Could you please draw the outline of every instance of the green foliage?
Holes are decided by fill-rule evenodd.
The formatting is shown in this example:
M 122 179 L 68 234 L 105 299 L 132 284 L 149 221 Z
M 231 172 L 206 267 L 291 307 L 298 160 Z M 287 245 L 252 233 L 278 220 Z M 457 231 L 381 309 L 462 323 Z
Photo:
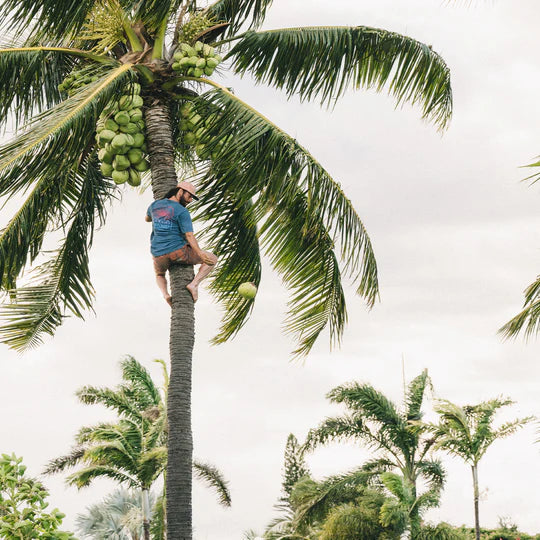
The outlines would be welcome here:
M 282 487 L 284 494 L 288 497 L 290 497 L 294 486 L 300 479 L 309 476 L 310 473 L 305 461 L 302 451 L 297 439 L 293 434 L 289 434 L 286 445 L 284 459 L 284 467 Z
M 327 396 L 332 402 L 345 404 L 348 410 L 347 414 L 333 418 L 327 418 L 318 428 L 310 430 L 304 446 L 306 450 L 312 450 L 321 445 L 332 441 L 355 440 L 363 443 L 376 452 L 375 458 L 356 471 L 356 475 L 363 474 L 365 481 L 373 482 L 377 480 L 385 487 L 389 495 L 381 510 L 381 518 L 387 526 L 410 528 L 412 539 L 416 537 L 420 527 L 420 517 L 426 509 L 438 505 L 445 478 L 445 472 L 438 460 L 428 458 L 428 453 L 436 440 L 431 436 L 426 436 L 427 428 L 417 422 L 422 416 L 422 406 L 430 381 L 426 369 L 408 385 L 404 406 L 400 409 L 383 394 L 368 384 L 351 383 L 334 388 Z M 422 494 L 417 491 L 418 480 L 424 481 L 426 488 Z M 344 475 L 342 482 L 346 482 L 348 475 Z
M 7 540 L 30 540 L 34 539 L 55 540 L 76 540 L 72 533 L 59 530 L 65 515 L 57 509 L 47 511 L 48 504 L 46 500 L 48 496 L 48 492 L 41 483 L 26 476 L 26 467 L 22 463 L 22 458 L 18 458 L 14 455 L 1 454 L 0 463 L 0 538 Z
M 429 524 L 423 525 L 418 536 L 418 540 L 472 540 L 472 534 L 470 535 L 458 528 L 452 526 L 443 522 L 436 525 L 431 525 Z
M 386 86 L 400 104 L 406 101 L 421 104 L 424 118 L 430 119 L 444 129 L 450 117 L 452 106 L 449 69 L 440 57 L 430 47 L 404 36 L 379 29 L 363 27 L 306 27 L 254 32 L 249 32 L 236 44 L 226 58 L 232 58 L 234 70 L 241 74 L 250 73 L 259 81 L 284 89 L 288 96 L 299 95 L 301 99 L 310 100 L 317 97 L 328 104 L 333 104 L 349 87 L 382 89 Z
M 508 399 L 497 398 L 474 405 L 468 405 L 461 407 L 447 400 L 439 400 L 434 407 L 439 416 L 439 424 L 426 424 L 427 428 L 433 433 L 437 440 L 435 447 L 446 451 L 452 455 L 459 457 L 471 465 L 477 465 L 488 449 L 495 441 L 509 436 L 528 423 L 532 421 L 534 417 L 528 417 L 514 420 L 503 424 L 496 429 L 493 425 L 495 416 L 499 409 L 513 404 L 514 402 Z
M 246 322 L 255 302 L 238 301 L 237 285 L 248 280 L 258 284 L 261 276 L 260 251 L 265 252 L 291 292 L 285 328 L 298 339 L 297 355 L 307 354 L 322 331 L 328 328 L 332 345 L 339 343 L 347 317 L 342 277 L 347 274 L 370 307 L 378 297 L 377 268 L 370 240 L 360 219 L 339 185 L 305 148 L 225 88 L 198 73 L 173 69 L 179 39 L 194 40 L 196 32 L 217 22 L 212 31 L 201 38 L 198 62 L 206 63 L 207 77 L 219 61 L 210 46 L 202 41 L 212 41 L 220 55 L 231 53 L 232 69 L 285 89 L 288 95 L 333 101 L 349 87 L 388 88 L 399 102 L 419 103 L 423 116 L 444 127 L 452 110 L 448 68 L 430 47 L 400 35 L 366 27 L 289 29 L 255 33 L 264 19 L 270 0 L 218 0 L 204 9 L 184 0 L 81 0 L 0 0 L 0 22 L 8 22 L 19 37 L 0 51 L 0 75 L 5 83 L 0 91 L 0 122 L 12 113 L 17 131 L 26 120 L 23 132 L 0 149 L 0 200 L 27 194 L 20 210 L 0 233 L 0 286 L 12 300 L 0 314 L 7 321 L 0 340 L 19 350 L 39 344 L 44 335 L 51 335 L 69 314 L 79 317 L 92 306 L 93 292 L 88 271 L 88 252 L 96 224 L 104 218 L 103 206 L 119 193 L 107 177 L 114 173 L 114 180 L 138 185 L 146 162 L 138 163 L 138 151 L 128 157 L 134 169 L 125 173 L 125 157 L 111 160 L 103 137 L 104 162 L 97 168 L 96 121 L 112 98 L 120 94 L 127 84 L 141 84 L 144 109 L 148 110 L 157 102 L 169 109 L 177 163 L 187 171 L 185 180 L 198 180 L 203 196 L 198 217 L 206 222 L 207 238 L 218 247 L 220 261 L 211 290 L 226 311 L 216 343 L 232 338 Z M 36 271 L 36 280 L 17 290 L 17 279 L 36 259 L 50 230 L 65 236 L 53 258 Z M 181 113 L 185 101 L 193 101 L 205 124 L 195 129 Z M 88 84 L 70 78 L 82 73 L 90 77 Z M 202 84 L 215 88 L 208 93 L 201 90 Z M 249 28 L 247 33 L 237 35 L 239 28 Z M 222 33 L 227 39 L 214 41 Z
M 380 524 L 377 509 L 365 508 L 348 504 L 339 506 L 335 508 L 331 511 L 322 528 L 322 533 L 319 540 L 374 540 L 380 538 L 385 528 Z M 387 539 L 393 538 L 398 539 L 399 535 L 385 536 Z
M 143 537 L 141 498 L 139 493 L 120 489 L 106 497 L 100 502 L 87 507 L 85 513 L 78 515 L 76 521 L 77 530 L 82 538 L 89 538 L 93 540 L 108 540 L 114 538 L 129 540 Z
M 499 331 L 502 335 L 508 338 L 517 336 L 522 329 L 526 338 L 536 335 L 540 330 L 540 276 L 535 280 L 525 291 L 525 300 L 522 311 L 502 327 Z

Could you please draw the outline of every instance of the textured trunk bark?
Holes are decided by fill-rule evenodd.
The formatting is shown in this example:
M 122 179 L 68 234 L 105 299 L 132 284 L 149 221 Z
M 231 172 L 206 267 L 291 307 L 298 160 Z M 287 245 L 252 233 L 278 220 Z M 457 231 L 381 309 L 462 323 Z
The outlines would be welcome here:
M 142 498 L 143 523 L 144 540 L 150 540 L 150 513 L 149 494 L 147 489 L 143 489 L 141 494 Z
M 475 536 L 476 540 L 480 540 L 479 510 L 479 494 L 478 477 L 478 473 L 477 464 L 471 466 L 472 473 L 473 479 L 474 503 L 475 532 Z
M 193 266 L 174 265 L 169 272 L 171 292 L 173 300 L 171 315 L 170 348 L 171 369 L 167 403 L 168 419 L 168 460 L 166 476 L 166 496 L 167 540 L 192 540 L 192 459 L 193 447 L 191 425 L 191 375 L 192 353 L 194 341 L 194 304 L 191 296 L 185 287 L 193 278 Z M 152 186 L 154 198 L 162 198 L 169 189 L 176 186 L 178 182 L 174 165 L 174 156 L 170 112 L 167 101 L 156 99 L 147 105 L 145 116 L 152 177 Z

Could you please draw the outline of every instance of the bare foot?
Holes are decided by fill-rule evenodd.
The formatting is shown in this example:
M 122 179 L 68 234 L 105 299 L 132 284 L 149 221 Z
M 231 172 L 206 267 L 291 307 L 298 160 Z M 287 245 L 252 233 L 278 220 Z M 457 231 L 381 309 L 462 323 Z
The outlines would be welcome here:
M 193 300 L 194 304 L 197 301 L 198 297 L 198 287 L 191 283 L 186 286 L 186 289 L 191 293 Z
M 170 295 L 166 295 L 168 296 L 164 296 L 165 299 L 168 304 L 172 307 L 172 296 Z

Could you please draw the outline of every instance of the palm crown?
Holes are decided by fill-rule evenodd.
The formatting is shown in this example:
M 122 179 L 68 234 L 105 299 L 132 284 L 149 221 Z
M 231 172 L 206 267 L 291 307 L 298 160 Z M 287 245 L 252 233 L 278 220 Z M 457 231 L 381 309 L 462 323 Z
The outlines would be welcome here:
M 271 2 L 267 0 L 220 0 L 202 9 L 194 1 L 158 0 L 3 0 L 1 13 L 14 35 L 0 51 L 0 117 L 4 125 L 10 112 L 20 133 L 0 149 L 0 198 L 25 195 L 21 206 L 0 234 L 0 281 L 2 289 L 11 291 L 13 302 L 3 309 L 5 321 L 0 338 L 18 350 L 38 344 L 44 334 L 52 334 L 68 313 L 81 317 L 92 304 L 93 291 L 87 262 L 95 228 L 104 222 L 108 205 L 119 196 L 118 180 L 138 184 L 139 171 L 111 176 L 113 163 L 133 172 L 141 161 L 150 160 L 154 196 L 162 196 L 170 186 L 174 164 L 199 184 L 203 196 L 195 216 L 205 220 L 205 234 L 221 261 L 210 288 L 226 310 L 216 343 L 232 337 L 245 323 L 254 303 L 237 299 L 236 289 L 243 281 L 261 281 L 261 252 L 267 255 L 292 292 L 285 328 L 300 340 L 295 352 L 304 355 L 327 325 L 333 342 L 339 341 L 347 316 L 340 274 L 347 274 L 370 306 L 378 295 L 377 270 L 372 248 L 361 220 L 340 187 L 312 155 L 294 139 L 208 75 L 222 58 L 214 56 L 219 51 L 232 73 L 250 75 L 291 95 L 332 105 L 349 87 L 387 88 L 400 104 L 406 101 L 419 104 L 423 117 L 444 129 L 451 114 L 451 94 L 448 68 L 431 48 L 405 36 L 368 27 L 320 27 L 257 31 Z M 131 121 L 149 140 L 138 145 L 135 164 L 126 148 L 130 133 L 114 160 L 105 156 L 112 143 L 102 136 L 105 120 L 114 120 L 122 93 L 131 100 L 140 91 L 145 118 Z M 60 240 L 58 249 L 35 270 L 34 281 L 16 289 L 17 276 L 43 251 L 45 238 L 52 230 Z M 74 72 L 84 84 L 73 85 Z M 167 102 L 166 112 L 154 104 Z M 195 47 L 193 56 L 186 45 Z

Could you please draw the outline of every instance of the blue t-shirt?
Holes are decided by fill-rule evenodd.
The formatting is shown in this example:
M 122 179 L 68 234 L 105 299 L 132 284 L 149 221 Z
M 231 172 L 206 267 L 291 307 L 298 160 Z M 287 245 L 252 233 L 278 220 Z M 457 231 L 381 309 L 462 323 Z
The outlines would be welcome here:
M 191 218 L 188 210 L 177 202 L 166 199 L 163 199 L 152 202 L 147 211 L 147 215 L 152 219 L 152 231 L 150 240 L 151 244 L 151 253 L 155 257 L 176 251 L 184 246 L 187 242 L 185 236 L 185 232 L 193 232 L 193 228 Z

